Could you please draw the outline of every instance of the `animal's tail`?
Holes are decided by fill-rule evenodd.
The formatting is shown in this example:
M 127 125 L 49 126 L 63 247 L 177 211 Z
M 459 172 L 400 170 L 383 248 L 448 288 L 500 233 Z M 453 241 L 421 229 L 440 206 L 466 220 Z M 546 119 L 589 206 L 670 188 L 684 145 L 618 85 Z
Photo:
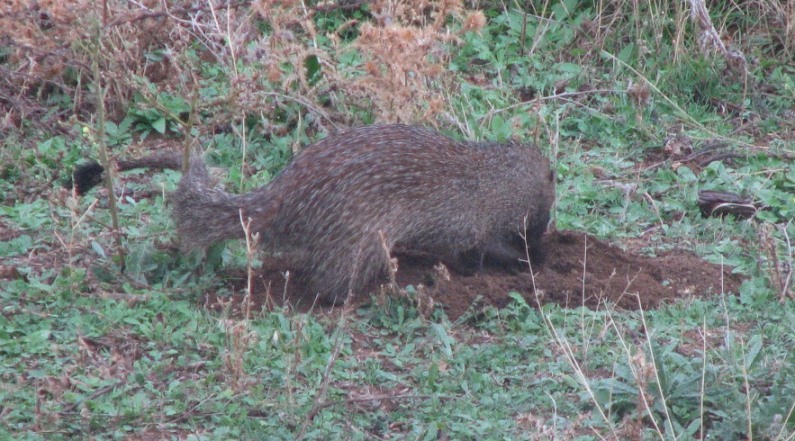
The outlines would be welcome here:
M 95 160 L 89 160 L 77 164 L 71 174 L 64 182 L 64 188 L 73 188 L 77 194 L 81 196 L 86 194 L 103 180 L 104 167 Z M 141 168 L 161 170 L 168 169 L 179 170 L 182 166 L 182 158 L 180 154 L 173 152 L 157 152 L 141 158 L 128 160 L 117 160 L 116 167 L 118 171 L 126 171 Z
M 177 225 L 177 230 L 181 243 L 181 247 L 185 250 L 205 248 L 216 243 L 229 239 L 244 237 L 244 231 L 240 219 L 240 211 L 246 209 L 242 196 L 231 194 L 213 185 L 204 162 L 200 157 L 192 157 L 188 171 L 183 174 L 176 191 L 171 194 L 171 198 L 173 205 L 172 213 Z
M 245 220 L 252 216 L 251 229 L 255 232 L 264 232 L 277 209 L 273 207 L 269 192 L 263 189 L 243 195 L 230 194 L 213 184 L 202 157 L 195 156 L 191 158 L 188 171 L 183 174 L 176 191 L 169 195 L 173 205 L 172 215 L 176 222 L 182 250 L 187 250 L 204 248 L 229 239 L 246 237 L 240 218 L 241 209 Z M 173 169 L 178 170 L 182 168 L 182 156 L 174 152 L 160 152 L 136 159 L 117 161 L 117 167 L 120 172 L 139 168 L 158 169 Z M 88 161 L 77 166 L 65 185 L 74 188 L 81 196 L 102 181 L 103 167 L 95 161 Z

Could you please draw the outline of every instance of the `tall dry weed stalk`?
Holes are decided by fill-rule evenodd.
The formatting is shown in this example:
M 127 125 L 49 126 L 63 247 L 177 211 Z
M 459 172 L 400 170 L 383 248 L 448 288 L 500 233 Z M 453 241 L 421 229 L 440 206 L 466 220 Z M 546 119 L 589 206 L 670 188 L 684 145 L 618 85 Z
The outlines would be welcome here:
M 690 0 L 691 10 L 691 17 L 699 30 L 698 40 L 700 48 L 703 52 L 710 52 L 714 51 L 724 57 L 727 65 L 734 73 L 745 76 L 746 75 L 747 63 L 745 55 L 739 49 L 731 47 L 725 44 L 713 24 L 706 6 L 703 0 Z
M 117 201 L 114 186 L 114 176 L 110 153 L 107 144 L 106 136 L 105 87 L 103 83 L 104 73 L 100 67 L 99 61 L 104 42 L 103 40 L 104 34 L 96 21 L 93 27 L 94 33 L 91 44 L 86 46 L 91 56 L 91 60 L 93 83 L 96 102 L 96 120 L 97 142 L 101 164 L 104 168 L 103 180 L 108 194 L 108 206 L 111 219 L 112 234 L 114 239 L 119 266 L 123 271 L 125 264 L 125 252 L 122 240 L 122 233 L 119 225 Z

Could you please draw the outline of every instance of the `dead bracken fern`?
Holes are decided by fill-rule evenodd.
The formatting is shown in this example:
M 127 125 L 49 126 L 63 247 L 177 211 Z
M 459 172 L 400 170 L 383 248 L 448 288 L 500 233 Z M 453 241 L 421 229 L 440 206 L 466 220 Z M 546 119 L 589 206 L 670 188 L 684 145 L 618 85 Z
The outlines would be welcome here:
M 427 2 L 431 12 L 425 15 L 417 6 L 423 3 L 381 1 L 373 4 L 376 21 L 362 26 L 360 36 L 355 45 L 368 58 L 365 67 L 367 75 L 356 78 L 351 85 L 352 94 L 372 101 L 382 115 L 391 115 L 390 122 L 410 122 L 417 119 L 430 122 L 433 116 L 443 110 L 444 100 L 439 87 L 449 54 L 446 49 L 457 41 L 457 35 L 446 32 L 443 24 L 447 15 L 459 15 L 462 10 L 460 0 L 443 0 L 438 2 Z M 474 12 L 466 20 L 462 31 L 476 30 L 483 26 L 485 19 L 480 12 Z
M 286 93 L 297 86 L 307 101 L 321 102 L 323 94 L 329 94 L 333 102 L 331 107 L 345 110 L 355 107 L 367 107 L 376 119 L 383 122 L 413 122 L 419 120 L 432 124 L 434 116 L 444 109 L 440 85 L 445 63 L 449 58 L 448 46 L 458 42 L 458 37 L 444 26 L 448 17 L 454 16 L 465 20 L 460 32 L 480 29 L 486 22 L 480 11 L 471 12 L 466 18 L 461 16 L 463 10 L 461 0 L 446 0 L 422 2 L 397 2 L 384 0 L 369 2 L 369 9 L 374 20 L 361 24 L 359 35 L 351 45 L 343 44 L 340 32 L 356 23 L 352 22 L 343 23 L 336 32 L 326 35 L 332 43 L 332 51 L 324 52 L 316 47 L 307 47 L 295 38 L 295 32 L 301 32 L 315 40 L 318 34 L 311 17 L 315 11 L 305 10 L 300 2 L 275 2 L 263 0 L 255 3 L 254 8 L 260 16 L 271 24 L 274 30 L 263 51 L 269 55 L 264 62 L 268 80 Z M 311 85 L 303 66 L 306 59 L 317 56 L 323 73 L 321 81 Z M 359 52 L 363 61 L 362 67 L 342 68 L 337 61 L 342 53 L 354 49 Z M 279 66 L 286 61 L 293 67 L 287 72 Z
M 6 110 L 3 125 L 16 126 L 45 114 L 43 100 L 54 93 L 67 94 L 72 100 L 77 115 L 92 116 L 94 104 L 85 90 L 92 80 L 90 55 L 84 48 L 90 37 L 88 30 L 97 24 L 103 28 L 104 45 L 99 64 L 102 72 L 109 120 L 121 120 L 134 98 L 153 102 L 159 92 L 185 97 L 197 96 L 198 82 L 195 77 L 204 61 L 222 65 L 230 81 L 221 94 L 198 101 L 205 128 L 225 124 L 243 114 L 262 115 L 263 129 L 279 135 L 295 123 L 273 121 L 269 116 L 291 104 L 309 113 L 318 125 L 355 124 L 351 110 L 366 110 L 373 119 L 384 122 L 432 122 L 434 117 L 446 109 L 441 91 L 445 65 L 462 32 L 477 31 L 486 23 L 481 11 L 465 11 L 460 0 L 438 0 L 419 2 L 371 1 L 366 6 L 367 23 L 350 20 L 331 32 L 317 30 L 315 16 L 339 5 L 318 4 L 314 7 L 298 1 L 259 0 L 250 2 L 215 0 L 200 3 L 147 0 L 132 2 L 120 0 L 43 0 L 33 3 L 26 0 L 13 0 L 1 7 L 0 24 L 4 30 L 0 42 L 6 51 L 0 66 L 0 105 Z M 340 56 L 355 50 L 360 63 L 340 64 Z M 358 36 L 344 40 L 341 34 L 355 25 Z M 306 69 L 307 60 L 317 60 L 319 73 Z

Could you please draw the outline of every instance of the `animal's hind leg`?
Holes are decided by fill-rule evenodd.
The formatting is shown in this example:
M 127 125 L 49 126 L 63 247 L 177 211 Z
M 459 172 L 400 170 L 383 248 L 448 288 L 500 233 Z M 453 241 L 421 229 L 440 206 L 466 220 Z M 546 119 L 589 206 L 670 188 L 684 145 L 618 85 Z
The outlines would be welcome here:
M 340 305 L 351 295 L 358 295 L 373 282 L 385 275 L 389 260 L 389 252 L 390 246 L 381 239 L 380 235 L 372 234 L 349 246 L 326 246 L 325 249 L 335 250 L 315 256 L 316 263 L 310 268 L 313 289 L 325 303 Z
M 392 245 L 384 235 L 379 233 L 377 234 L 368 235 L 359 242 L 353 254 L 353 267 L 354 275 L 350 278 L 349 292 L 355 295 L 359 294 L 373 282 L 381 281 L 387 273 L 391 256 L 390 256 Z

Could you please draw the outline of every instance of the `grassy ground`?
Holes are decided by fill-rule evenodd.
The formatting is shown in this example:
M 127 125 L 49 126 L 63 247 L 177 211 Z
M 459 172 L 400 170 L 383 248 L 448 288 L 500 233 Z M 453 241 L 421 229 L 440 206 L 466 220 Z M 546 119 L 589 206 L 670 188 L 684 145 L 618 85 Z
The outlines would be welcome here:
M 791 287 L 795 202 L 795 7 L 784 0 L 686 2 L 653 1 L 405 2 L 176 2 L 167 10 L 137 2 L 72 0 L 68 2 L 12 2 L 0 22 L 0 105 L 3 109 L 0 160 L 0 439 L 676 439 L 795 439 L 795 313 Z M 554 161 L 558 174 L 557 229 L 583 231 L 648 256 L 677 246 L 728 266 L 748 278 L 738 292 L 688 297 L 655 310 L 625 311 L 606 303 L 597 308 L 530 307 L 516 294 L 507 308 L 482 307 L 451 323 L 441 308 L 419 307 L 411 291 L 350 310 L 236 309 L 222 301 L 236 293 L 222 278 L 225 268 L 256 268 L 261 262 L 238 242 L 221 248 L 206 266 L 177 252 L 167 202 L 180 174 L 132 172 L 111 179 L 117 199 L 101 188 L 79 198 L 62 186 L 74 165 L 88 158 L 126 158 L 161 149 L 202 148 L 211 162 L 229 171 L 223 182 L 235 192 L 266 184 L 300 146 L 336 128 L 374 122 L 403 122 L 428 125 L 459 138 L 499 140 L 514 137 L 537 143 Z M 702 217 L 696 202 L 701 189 L 746 195 L 756 210 L 749 219 Z

